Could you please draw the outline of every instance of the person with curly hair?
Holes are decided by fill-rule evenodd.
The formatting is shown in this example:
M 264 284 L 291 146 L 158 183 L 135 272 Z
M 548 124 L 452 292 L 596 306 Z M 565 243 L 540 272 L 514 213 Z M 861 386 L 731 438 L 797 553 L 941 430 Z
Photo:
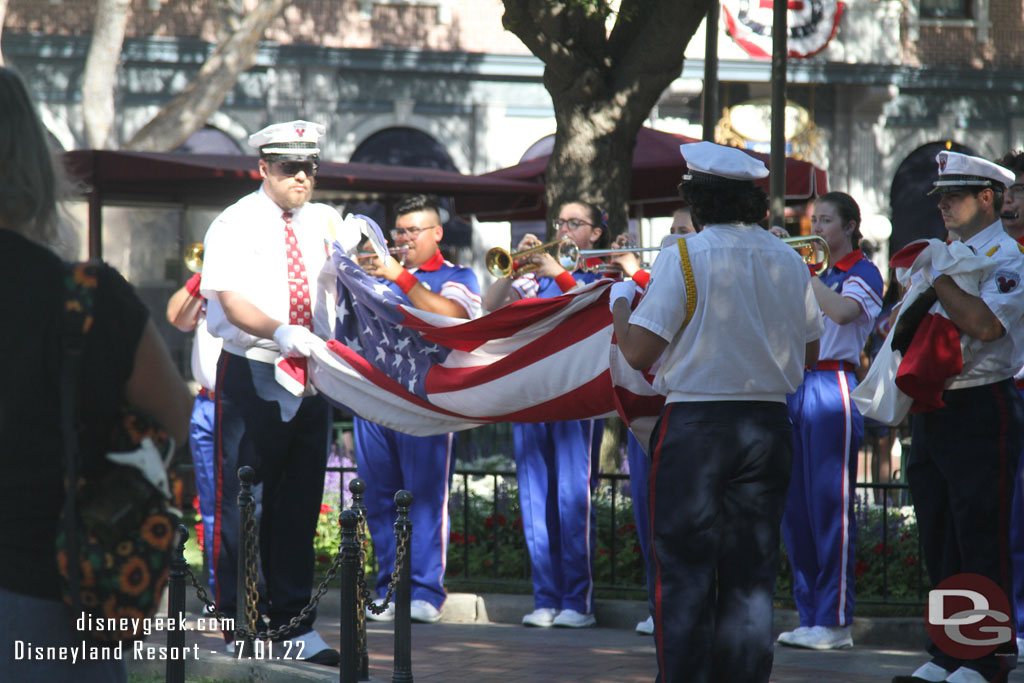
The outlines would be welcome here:
M 779 528 L 792 466 L 793 432 L 786 407 L 786 396 L 798 388 L 805 365 L 815 363 L 822 322 L 807 268 L 796 251 L 757 224 L 767 214 L 767 196 L 752 182 L 768 174 L 764 164 L 738 149 L 703 141 L 680 146 L 689 171 L 679 189 L 702 229 L 664 247 L 655 261 L 647 290 L 634 311 L 629 310 L 635 286 L 631 281 L 613 284 L 610 295 L 616 339 L 627 362 L 640 371 L 662 358 L 653 385 L 667 400 L 650 439 L 651 567 L 648 582 L 654 608 L 654 627 L 660 681 L 768 681 L 773 664 L 772 599 L 779 558 Z

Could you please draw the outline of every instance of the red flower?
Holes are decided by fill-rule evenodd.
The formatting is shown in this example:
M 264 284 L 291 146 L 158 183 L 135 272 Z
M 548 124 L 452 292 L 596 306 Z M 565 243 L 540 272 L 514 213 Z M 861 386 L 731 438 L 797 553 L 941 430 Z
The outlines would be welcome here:
M 521 515 L 514 520 L 512 525 L 514 530 L 522 530 L 523 526 L 522 519 Z
M 873 552 L 875 555 L 888 554 L 889 550 L 887 546 L 884 543 L 880 542 L 874 547 Z
M 502 515 L 498 513 L 497 518 L 498 525 L 503 527 L 506 526 L 507 522 L 506 518 Z
M 450 543 L 457 545 L 462 545 L 465 541 L 465 537 L 459 532 L 454 531 L 450 533 Z
M 330 514 L 332 511 L 332 507 L 326 504 L 321 504 L 320 513 L 320 514 L 325 515 Z
M 860 577 L 867 573 L 868 569 L 868 563 L 865 561 L 859 561 L 855 563 L 855 577 Z
M 610 553 L 609 549 L 603 548 L 599 548 L 598 550 L 598 554 L 603 555 L 609 555 Z
M 493 528 L 494 524 L 494 517 L 492 516 L 488 516 L 484 521 L 484 525 L 486 529 L 490 529 Z
M 477 542 L 477 537 L 474 535 L 470 535 L 467 540 L 468 543 L 473 543 Z
M 642 549 L 640 545 L 638 543 L 634 543 L 632 549 L 633 554 L 640 554 L 642 553 Z
M 320 564 L 327 564 L 331 562 L 331 558 L 325 553 L 321 553 L 317 555 L 317 562 Z
M 618 535 L 623 535 L 631 533 L 636 533 L 636 525 L 633 523 L 627 523 L 620 526 L 617 530 Z
M 912 567 L 918 564 L 918 558 L 914 557 L 906 557 L 904 560 L 905 566 Z

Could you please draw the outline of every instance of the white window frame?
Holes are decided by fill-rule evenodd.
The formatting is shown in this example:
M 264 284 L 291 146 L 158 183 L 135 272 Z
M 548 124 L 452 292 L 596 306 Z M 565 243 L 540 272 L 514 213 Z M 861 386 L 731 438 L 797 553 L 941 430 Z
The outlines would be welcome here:
M 363 18 L 368 19 L 372 18 L 373 11 L 373 7 L 377 5 L 403 5 L 429 7 L 434 7 L 437 11 L 438 23 L 443 24 L 450 24 L 452 17 L 452 10 L 453 0 L 359 0 L 359 6 L 360 14 Z
M 908 38 L 916 43 L 920 37 L 920 26 L 934 26 L 974 28 L 976 35 L 978 44 L 988 42 L 991 25 L 989 18 L 989 0 L 971 0 L 974 17 L 970 19 L 958 18 L 921 18 L 919 12 L 919 0 L 914 0 L 906 5 L 908 13 Z

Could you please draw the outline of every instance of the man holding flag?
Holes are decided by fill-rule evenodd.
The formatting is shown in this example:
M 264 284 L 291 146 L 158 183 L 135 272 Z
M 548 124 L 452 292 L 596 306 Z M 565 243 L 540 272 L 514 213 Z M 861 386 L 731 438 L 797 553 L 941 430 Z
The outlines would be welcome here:
M 255 492 L 264 600 L 272 629 L 279 629 L 298 616 L 311 597 L 314 559 L 312 542 L 320 508 L 329 443 L 330 407 L 306 381 L 306 358 L 332 331 L 335 301 L 316 281 L 335 238 L 346 251 L 357 247 L 359 232 L 345 225 L 340 233 L 332 236 L 332 226 L 341 224 L 340 214 L 328 205 L 309 202 L 319 161 L 319 141 L 325 126 L 301 120 L 271 125 L 250 136 L 249 144 L 259 150 L 260 188 L 229 207 L 216 218 L 206 234 L 201 294 L 208 300 L 207 317 L 209 331 L 224 341 L 216 376 L 215 447 L 216 506 L 213 551 L 217 608 L 229 615 L 235 614 L 239 532 L 238 469 L 245 465 L 255 469 Z M 314 629 L 315 609 L 287 635 L 302 659 L 336 667 L 341 657 Z
M 368 524 L 378 563 L 377 596 L 385 596 L 396 552 L 393 528 L 396 511 L 394 496 L 399 489 L 410 490 L 414 500 L 410 513 L 412 525 L 412 590 L 411 619 L 429 624 L 439 620 L 446 593 L 443 585 L 449 529 L 448 507 L 454 437 L 451 432 L 428 436 L 411 436 L 356 416 L 354 420 L 356 462 L 359 475 L 366 483 L 365 500 Z M 424 194 L 402 197 L 395 206 L 397 216 L 392 235 L 398 250 L 404 250 L 403 264 L 388 254 L 383 259 L 374 255 L 364 267 L 367 273 L 385 280 L 394 296 L 422 311 L 462 319 L 473 319 L 480 315 L 480 287 L 474 271 L 444 260 L 438 245 L 444 234 L 437 200 Z M 337 338 L 346 339 L 362 330 L 349 330 L 355 318 L 339 320 Z M 394 620 L 393 602 L 380 616 L 367 609 L 367 618 L 385 621 Z M 371 358 L 370 350 L 364 337 L 362 344 Z

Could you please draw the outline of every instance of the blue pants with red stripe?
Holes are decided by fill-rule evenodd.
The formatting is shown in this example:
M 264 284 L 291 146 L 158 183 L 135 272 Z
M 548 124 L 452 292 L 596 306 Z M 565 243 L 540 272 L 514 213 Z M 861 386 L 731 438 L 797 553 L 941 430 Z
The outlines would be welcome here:
M 595 530 L 596 513 L 592 505 L 591 494 L 597 479 L 603 420 L 581 420 L 561 422 L 513 424 L 514 450 L 524 533 L 531 561 L 535 608 L 570 609 L 587 614 L 593 611 L 593 588 L 592 559 L 596 544 Z
M 1013 571 L 1009 546 L 1010 505 L 1019 455 L 1024 444 L 1024 404 L 1011 379 L 999 383 L 943 392 L 945 407 L 912 417 L 912 446 L 907 471 L 929 578 L 934 586 L 954 574 L 973 573 L 987 577 L 1001 587 L 1008 597 L 1012 595 Z M 963 660 L 951 657 L 929 640 L 928 649 L 934 663 L 949 671 L 965 666 L 979 672 L 989 681 L 1002 680 L 1016 664 L 1016 642 L 999 645 L 993 653 L 977 659 Z
M 214 425 L 215 421 L 215 404 L 203 394 L 198 394 L 195 399 L 189 427 L 189 440 L 202 526 L 204 550 L 210 572 L 208 582 L 210 590 L 214 590 L 213 557 L 216 499 L 215 454 Z
M 394 567 L 396 548 L 394 525 L 397 512 L 394 497 L 398 490 L 407 489 L 414 495 L 409 517 L 412 524 L 411 557 L 412 599 L 426 601 L 440 610 L 446 598 L 444 579 L 449 533 L 448 501 L 452 476 L 453 434 L 424 437 L 407 435 L 355 416 L 354 421 L 355 452 L 358 473 L 366 484 L 365 499 L 368 529 L 373 540 L 378 567 L 376 590 L 379 597 L 384 597 Z
M 773 663 L 772 602 L 779 557 L 779 527 L 789 482 L 793 444 L 792 427 L 783 403 L 757 401 L 690 402 L 667 403 L 651 436 L 650 502 L 652 537 L 651 566 L 647 585 L 653 597 L 659 681 L 697 683 L 716 681 L 767 682 Z
M 840 370 L 815 370 L 805 372 L 803 384 L 788 399 L 789 414 L 794 426 L 794 453 L 792 477 L 782 524 L 782 532 L 794 576 L 794 597 L 802 626 L 843 626 L 851 623 L 854 609 L 854 578 L 856 523 L 854 516 L 854 484 L 856 479 L 858 451 L 863 437 L 863 418 L 852 403 L 849 395 L 857 383 L 853 373 Z
M 266 605 L 260 605 L 274 629 L 286 625 L 311 599 L 314 564 L 313 540 L 321 506 L 330 435 L 330 407 L 320 395 L 297 399 L 275 383 L 273 364 L 256 362 L 227 352 L 222 353 L 218 364 L 215 429 L 216 445 L 215 474 L 218 482 L 214 547 L 217 607 L 226 615 L 234 616 L 236 607 L 238 538 L 240 517 L 237 499 L 239 488 L 238 469 L 248 464 L 256 473 L 254 489 L 261 573 L 265 586 L 259 591 Z M 313 610 L 287 637 L 301 635 L 311 630 L 317 612 Z M 288 419 L 282 419 L 282 405 L 287 405 Z

